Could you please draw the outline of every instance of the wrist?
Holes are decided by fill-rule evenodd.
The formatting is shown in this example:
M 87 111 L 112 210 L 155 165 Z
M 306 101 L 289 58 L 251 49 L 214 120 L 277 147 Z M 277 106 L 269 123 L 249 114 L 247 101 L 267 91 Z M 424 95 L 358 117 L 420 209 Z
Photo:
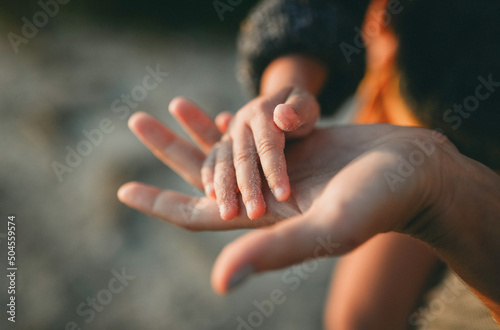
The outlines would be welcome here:
M 461 162 L 457 162 L 453 171 L 449 173 L 449 179 L 456 181 L 456 190 L 455 199 L 445 216 L 440 220 L 448 230 L 450 234 L 443 247 L 438 251 L 448 263 L 453 270 L 466 282 L 490 310 L 498 322 L 500 318 L 500 289 L 498 285 L 500 270 L 500 244 L 498 240 L 500 236 L 500 177 L 494 171 L 482 164 L 461 154 Z
M 469 243 L 484 246 L 485 240 L 489 236 L 487 228 L 497 228 L 500 223 L 500 176 L 486 166 L 460 153 L 457 148 L 444 150 L 440 160 L 441 164 L 437 181 L 435 195 L 433 202 L 436 217 L 434 221 L 443 232 L 448 234 L 442 239 L 444 247 L 456 244 L 462 244 L 465 240 Z
M 444 137 L 437 139 L 433 138 L 437 150 L 428 163 L 418 186 L 415 192 L 415 196 L 422 196 L 418 216 L 404 226 L 402 232 L 428 243 L 437 248 L 448 246 L 460 238 L 472 236 L 478 233 L 470 229 L 480 224 L 479 219 L 484 219 L 491 216 L 492 209 L 484 205 L 500 207 L 500 177 L 486 166 L 461 154 L 455 146 Z
M 473 290 L 483 301 L 496 318 L 500 318 L 500 288 L 498 284 L 498 274 L 500 274 L 500 243 L 498 239 L 500 235 L 500 177 L 494 171 L 480 163 L 463 155 L 452 144 L 446 143 L 439 147 L 438 159 L 439 165 L 433 179 L 434 183 L 429 202 L 422 211 L 418 219 L 411 221 L 414 225 L 406 227 L 406 233 L 429 244 L 436 252 Z

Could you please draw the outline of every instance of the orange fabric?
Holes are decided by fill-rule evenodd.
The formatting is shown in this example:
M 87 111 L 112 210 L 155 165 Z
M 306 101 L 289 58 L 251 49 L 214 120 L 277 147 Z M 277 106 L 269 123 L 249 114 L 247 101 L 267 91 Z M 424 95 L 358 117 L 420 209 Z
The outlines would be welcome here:
M 387 0 L 374 0 L 369 6 L 362 29 L 364 41 L 367 46 L 367 70 L 365 76 L 357 90 L 356 97 L 360 100 L 362 105 L 356 114 L 354 121 L 361 124 L 378 123 L 387 123 L 404 126 L 421 126 L 418 121 L 402 98 L 399 91 L 399 84 L 400 78 L 395 65 L 395 56 L 397 48 L 397 41 L 394 34 L 384 19 L 383 15 L 387 4 Z

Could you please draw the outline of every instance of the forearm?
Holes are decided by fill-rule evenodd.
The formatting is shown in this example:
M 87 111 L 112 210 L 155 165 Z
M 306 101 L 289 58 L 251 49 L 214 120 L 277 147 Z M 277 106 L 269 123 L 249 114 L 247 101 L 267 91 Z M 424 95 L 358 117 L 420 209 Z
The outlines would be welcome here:
M 485 166 L 456 152 L 452 157 L 446 157 L 452 160 L 443 167 L 442 180 L 442 188 L 439 192 L 437 211 L 437 216 L 428 220 L 427 225 L 420 226 L 416 236 L 430 244 L 457 274 L 470 286 L 489 308 L 498 322 L 500 322 L 500 176 Z
M 313 58 L 301 55 L 287 55 L 276 59 L 270 63 L 263 73 L 261 81 L 260 90 L 260 95 L 271 95 L 276 93 L 286 87 L 296 87 L 306 90 L 316 96 L 320 93 L 323 86 L 327 78 L 328 71 L 326 65 L 320 61 Z
M 439 251 L 460 277 L 470 285 L 493 313 L 497 321 L 500 321 L 500 189 L 500 177 L 488 168 L 474 161 L 467 159 L 470 163 L 470 170 L 465 170 L 465 166 L 450 179 L 458 180 L 457 201 L 451 211 L 449 220 L 456 220 L 456 233 L 449 238 L 449 243 Z M 455 225 L 451 221 L 448 226 Z

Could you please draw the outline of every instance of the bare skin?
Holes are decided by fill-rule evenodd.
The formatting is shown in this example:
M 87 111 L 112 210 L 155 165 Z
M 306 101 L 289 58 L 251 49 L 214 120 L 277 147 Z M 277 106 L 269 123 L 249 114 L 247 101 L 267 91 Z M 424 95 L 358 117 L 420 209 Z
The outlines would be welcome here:
M 377 235 L 347 255 L 340 258 L 335 267 L 327 301 L 324 311 L 324 319 L 325 329 L 341 330 L 346 329 L 368 329 L 372 330 L 405 329 L 409 327 L 409 318 L 416 308 L 429 280 L 429 276 L 436 267 L 434 252 L 431 247 L 406 235 L 391 232 L 384 234 Z
M 264 227 L 243 236 L 224 248 L 215 264 L 212 276 L 212 285 L 217 292 L 225 293 L 250 274 L 285 267 L 317 255 L 318 239 L 334 242 L 336 248 L 321 255 L 341 255 L 351 251 L 377 234 L 394 231 L 415 237 L 427 243 L 470 285 L 498 319 L 500 315 L 500 288 L 498 284 L 500 269 L 500 244 L 497 239 L 500 234 L 500 177 L 485 166 L 460 154 L 451 143 L 427 129 L 398 127 L 389 125 L 362 125 L 315 130 L 305 138 L 287 146 L 286 155 L 292 194 L 286 203 L 278 203 L 268 189 L 263 192 L 268 212 L 255 222 L 242 213 L 232 221 L 222 221 L 215 201 L 209 197 L 195 198 L 137 183 L 128 183 L 119 190 L 118 195 L 122 202 L 145 213 L 190 230 L 219 230 Z M 194 186 L 203 188 L 200 172 L 206 154 L 178 137 L 156 120 L 142 112 L 131 117 L 129 125 L 133 132 L 162 160 Z M 404 159 L 420 147 L 416 141 L 434 141 L 435 151 L 409 176 L 393 192 L 384 175 L 389 171 L 395 171 Z M 208 126 L 201 131 L 217 131 L 215 124 L 205 121 Z M 194 140 L 204 140 L 199 134 Z M 240 207 L 245 207 L 240 197 Z M 328 149 L 320 146 L 331 145 Z
M 325 329 L 344 330 L 356 329 L 363 330 L 407 329 L 410 324 L 409 319 L 419 304 L 430 280 L 441 263 L 431 247 L 408 236 L 395 233 L 387 233 L 374 237 L 351 253 L 341 258 L 335 266 L 324 314 Z M 379 16 L 384 14 L 388 5 L 386 0 L 371 0 L 363 25 L 363 36 L 366 46 L 366 74 L 355 97 L 363 104 L 357 111 L 357 120 L 372 122 L 376 120 L 387 120 L 392 124 L 406 126 L 419 126 L 419 121 L 413 116 L 413 112 L 399 93 L 398 83 L 388 83 L 386 79 L 398 71 L 396 64 L 398 41 L 391 27 Z M 378 33 L 372 33 L 374 25 L 378 27 Z M 385 118 L 377 117 L 383 111 Z
M 230 219 L 241 211 L 236 194 L 241 192 L 248 216 L 253 219 L 265 213 L 265 203 L 261 194 L 262 185 L 276 187 L 277 180 L 289 185 L 283 148 L 286 140 L 307 135 L 312 129 L 317 119 L 319 108 L 315 98 L 326 78 L 326 68 L 314 58 L 296 55 L 287 55 L 274 60 L 266 69 L 261 80 L 260 95 L 238 111 L 232 122 L 232 129 L 208 156 L 202 171 L 206 193 L 217 200 L 222 219 Z M 357 249 L 355 254 L 344 257 L 336 266 L 336 278 L 330 290 L 330 296 L 325 313 L 325 326 L 335 329 L 361 328 L 356 325 L 368 323 L 372 329 L 397 329 L 405 327 L 437 260 L 433 250 L 404 235 L 389 234 L 369 241 Z M 261 180 L 259 171 L 261 166 L 269 169 L 267 179 Z M 400 288 L 409 281 L 415 284 L 402 295 Z M 387 48 L 384 42 L 383 47 L 387 58 L 392 58 L 391 52 L 396 48 Z M 374 295 L 364 294 L 362 303 L 357 299 L 359 291 L 370 292 Z M 378 267 L 387 259 L 395 262 L 384 267 Z M 214 172 L 217 157 L 228 160 L 220 163 Z M 265 149 L 264 156 L 260 157 L 259 149 Z M 384 308 L 379 303 L 380 299 L 385 299 Z M 227 118 L 227 114 L 222 114 L 216 119 Z M 281 100 L 286 103 L 274 107 Z M 300 127 L 294 124 L 297 120 L 301 123 Z M 231 164 L 231 151 L 234 160 Z M 353 273 L 358 274 L 355 281 Z M 214 185 L 219 193 L 215 194 Z M 360 266 L 363 272 L 357 271 Z M 328 74 L 335 76 L 335 72 Z
M 290 55 L 274 60 L 263 73 L 260 95 L 240 109 L 232 120 L 227 132 L 222 136 L 222 141 L 211 150 L 202 169 L 202 177 L 204 189 L 207 195 L 217 200 L 221 217 L 226 220 L 235 218 L 240 212 L 237 196 L 237 191 L 241 193 L 248 217 L 254 219 L 261 217 L 266 212 L 266 205 L 262 190 L 263 185 L 269 186 L 277 201 L 286 201 L 290 195 L 290 186 L 284 153 L 285 139 L 305 136 L 311 132 L 320 115 L 319 106 L 315 97 L 319 92 L 326 78 L 327 70 L 319 61 L 298 55 Z M 260 166 L 266 178 L 261 181 L 259 170 Z M 216 161 L 225 158 L 226 162 Z

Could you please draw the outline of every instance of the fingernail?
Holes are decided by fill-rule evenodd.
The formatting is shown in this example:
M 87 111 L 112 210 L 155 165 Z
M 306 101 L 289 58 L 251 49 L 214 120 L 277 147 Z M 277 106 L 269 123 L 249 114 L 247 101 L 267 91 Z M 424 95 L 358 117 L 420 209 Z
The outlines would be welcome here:
M 276 187 L 273 191 L 273 193 L 275 197 L 278 201 L 283 201 L 285 197 L 285 190 L 281 187 Z
M 229 220 L 229 218 L 228 216 L 230 212 L 230 206 L 224 203 L 220 207 L 220 215 L 223 220 Z
M 253 219 L 252 214 L 254 213 L 256 209 L 256 205 L 255 201 L 249 201 L 246 206 L 247 208 L 247 215 L 252 221 Z
M 207 197 L 211 197 L 213 194 L 214 188 L 212 184 L 207 184 L 205 187 L 205 193 Z
M 301 119 L 298 115 L 297 113 L 291 106 L 287 105 L 278 105 L 276 109 L 277 109 L 279 114 L 275 119 L 277 119 L 280 123 L 283 129 L 287 131 L 292 130 L 294 130 L 301 126 Z
M 233 274 L 229 281 L 227 288 L 228 292 L 229 291 L 240 285 L 242 283 L 253 273 L 255 269 L 252 265 L 247 265 L 243 267 L 240 270 Z

